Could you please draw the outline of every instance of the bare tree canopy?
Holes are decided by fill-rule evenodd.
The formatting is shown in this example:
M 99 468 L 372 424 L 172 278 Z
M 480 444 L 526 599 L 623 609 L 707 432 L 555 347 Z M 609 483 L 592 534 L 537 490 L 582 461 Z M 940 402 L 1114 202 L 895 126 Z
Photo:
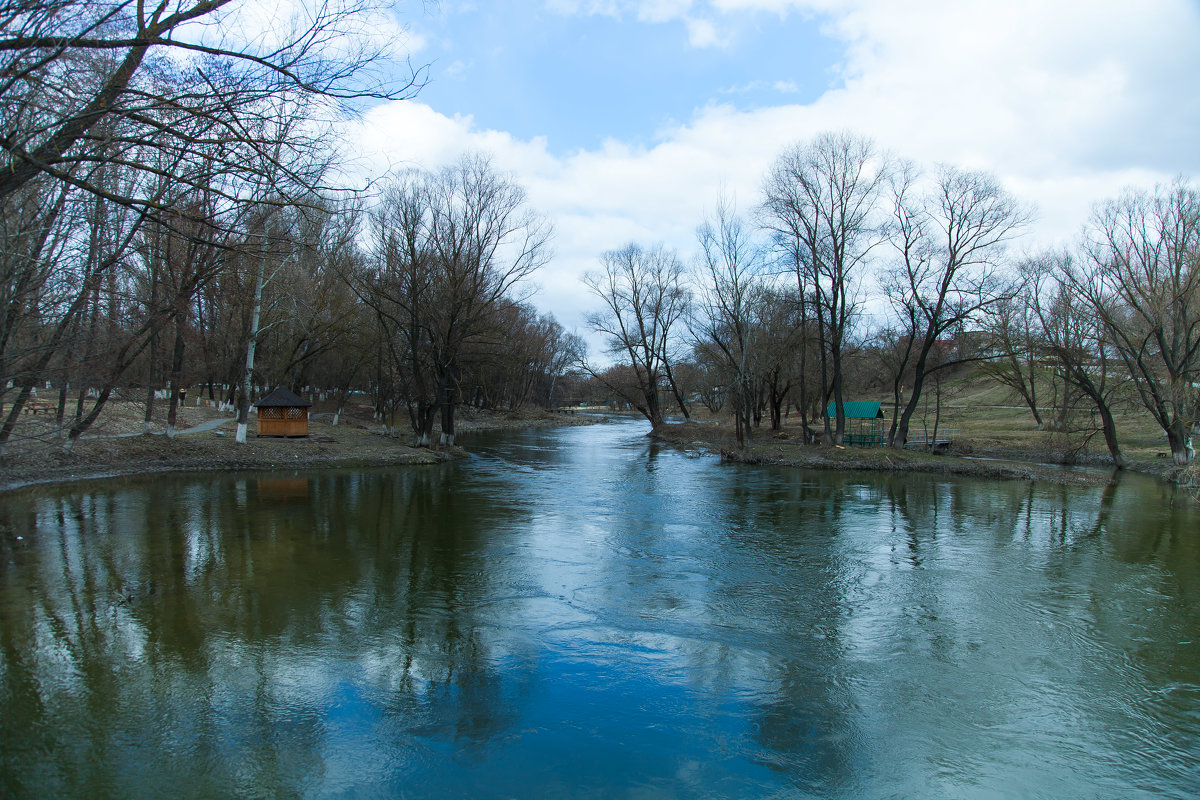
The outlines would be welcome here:
M 815 294 L 822 348 L 823 393 L 835 401 L 835 428 L 826 417 L 826 441 L 841 443 L 845 424 L 843 405 L 843 353 L 855 310 L 856 290 L 871 251 L 885 239 L 879 204 L 890 168 L 871 140 L 845 132 L 821 134 L 808 143 L 797 144 L 780 155 L 769 172 L 764 185 L 763 224 L 791 256 L 800 295 Z
M 0 0 L 0 201 L 43 174 L 119 202 L 153 204 L 155 199 L 143 193 L 120 194 L 99 180 L 104 165 L 117 161 L 185 182 L 240 167 L 249 151 L 270 149 L 255 136 L 255 120 L 272 114 L 279 97 L 320 97 L 336 103 L 362 98 L 393 98 L 413 95 L 423 75 L 418 71 L 395 83 L 373 68 L 383 55 L 363 33 L 364 19 L 375 7 L 359 0 L 317 0 L 293 5 L 290 19 L 272 19 L 271 31 L 235 30 L 231 17 L 256 6 L 243 0 Z
M 1189 183 L 1180 179 L 1169 186 L 1159 186 L 1153 191 L 1129 191 L 1097 208 L 1085 232 L 1085 261 L 1068 273 L 1074 289 L 1087 299 L 1107 330 L 1109 338 L 1129 371 L 1143 404 L 1166 434 L 1174 460 L 1183 464 L 1195 458 L 1190 436 L 1200 419 L 1200 394 L 1195 387 L 1200 380 L 1200 193 Z
M 938 346 L 984 310 L 1014 294 L 1016 287 L 1001 267 L 1006 245 L 1024 230 L 1029 215 L 991 174 L 942 166 L 929 188 L 922 192 L 919 172 L 907 164 L 897 171 L 893 183 L 895 265 L 886 284 L 892 289 L 892 303 L 908 328 L 903 334 L 910 342 L 913 374 L 911 392 L 902 412 L 893 422 L 890 440 L 895 447 L 905 446 L 909 423 L 919 404 L 924 383 L 930 374 L 960 360 L 943 352 L 948 343 Z
M 358 294 L 377 314 L 419 445 L 429 445 L 436 412 L 441 411 L 442 442 L 454 444 L 454 418 L 471 347 L 478 347 L 498 325 L 504 314 L 520 302 L 519 285 L 550 258 L 551 225 L 527 206 L 524 190 L 511 177 L 498 173 L 485 156 L 473 154 L 438 172 L 412 170 L 398 175 L 388 187 L 372 216 L 373 256 L 349 278 Z
M 632 243 L 621 249 L 604 253 L 601 258 L 601 270 L 584 276 L 584 283 L 604 304 L 603 310 L 589 315 L 588 325 L 607 339 L 610 352 L 633 370 L 633 386 L 611 385 L 612 389 L 622 396 L 655 426 L 663 424 L 664 412 L 659 392 L 664 383 L 670 383 L 670 356 L 679 323 L 684 319 L 690 299 L 683 280 L 683 266 L 675 252 L 662 246 L 647 249 Z M 593 368 L 591 374 L 600 376 Z
M 697 350 L 723 368 L 735 418 L 735 433 L 738 444 L 744 447 L 751 434 L 751 416 L 755 402 L 757 346 L 759 321 L 764 304 L 764 288 L 761 283 L 763 264 L 762 251 L 752 239 L 750 229 L 744 224 L 730 201 L 722 197 L 717 204 L 714 218 L 703 223 L 696 231 L 700 247 L 698 296 L 691 322 Z
M 1025 275 L 1024 293 L 1020 301 L 1033 315 L 1031 326 L 1035 331 L 1025 346 L 1047 359 L 1062 380 L 1079 391 L 1091 404 L 1100 420 L 1099 427 L 1114 464 L 1119 470 L 1128 465 L 1119 444 L 1113 410 L 1128 379 L 1116 363 L 1104 324 L 1086 298 L 1076 291 L 1070 276 L 1077 273 L 1075 257 L 1070 251 L 1045 253 L 1023 264 L 1021 272 Z M 1065 389 L 1060 414 L 1065 417 L 1070 405 Z

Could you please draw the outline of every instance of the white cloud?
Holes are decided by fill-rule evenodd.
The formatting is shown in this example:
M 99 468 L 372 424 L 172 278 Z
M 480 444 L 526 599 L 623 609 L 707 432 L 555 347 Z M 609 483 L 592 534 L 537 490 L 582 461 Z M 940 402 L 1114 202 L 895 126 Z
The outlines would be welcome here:
M 547 0 L 546 7 L 553 12 L 565 15 L 600 15 L 618 18 L 628 15 L 643 23 L 659 24 L 679 21 L 684 24 L 690 45 L 696 48 L 727 47 L 733 39 L 728 32 L 723 32 L 711 18 L 693 14 L 694 0 L 591 0 L 587 2 L 580 0 Z
M 547 0 L 546 6 L 551 12 L 563 15 L 597 15 L 615 17 L 619 17 L 621 9 L 625 4 L 619 0 Z
M 467 74 L 473 67 L 473 62 L 468 62 L 460 59 L 454 61 L 443 70 L 443 74 L 448 78 L 460 78 Z
M 752 81 L 746 84 L 720 89 L 717 93 L 728 95 L 739 95 L 767 89 L 784 94 L 795 94 L 800 92 L 799 86 L 793 81 L 778 80 L 773 82 L 761 81 Z
M 355 57 L 365 51 L 377 53 L 388 58 L 404 58 L 420 52 L 426 45 L 424 38 L 403 25 L 392 10 L 381 8 L 356 8 L 348 4 L 342 9 L 335 4 L 321 5 L 314 0 L 276 0 L 270 3 L 246 2 L 232 4 L 183 28 L 186 33 L 208 44 L 217 44 L 233 49 L 264 53 L 314 34 L 323 58 Z
M 637 18 L 642 21 L 658 23 L 679 19 L 686 19 L 693 4 L 692 0 L 643 0 L 637 4 Z
M 1146 0 L 1135 10 L 1123 3 L 1015 0 L 1011 3 L 860 0 L 843 4 L 781 0 L 714 0 L 709 7 L 720 12 L 823 13 L 829 30 L 845 44 L 841 84 L 813 102 L 742 111 L 720 104 L 697 109 L 689 122 L 660 130 L 652 146 L 637 147 L 616 141 L 563 156 L 552 155 L 543 140 L 522 141 L 505 132 L 476 129 L 470 117 L 446 117 L 419 103 L 391 104 L 370 112 L 352 137 L 376 167 L 406 163 L 437 167 L 469 149 L 488 150 L 500 168 L 513 171 L 528 189 L 531 202 L 554 220 L 556 260 L 538 279 L 544 289 L 535 302 L 570 327 L 582 326 L 582 313 L 593 305 L 577 278 L 596 264 L 599 254 L 634 239 L 647 244 L 662 241 L 685 252 L 692 251 L 695 226 L 711 208 L 721 188 L 737 196 L 744 212 L 754 206 L 765 170 L 782 147 L 823 130 L 847 128 L 874 137 L 885 148 L 929 165 L 941 161 L 994 171 L 1019 198 L 1038 207 L 1041 217 L 1024 246 L 1067 242 L 1074 237 L 1092 205 L 1131 183 L 1146 185 L 1200 169 L 1194 131 L 1200 129 L 1200 98 L 1190 85 L 1200 70 L 1200 11 L 1183 0 Z M 655 3 L 653 14 L 681 19 L 698 3 Z M 614 4 L 557 1 L 556 6 L 582 12 Z M 773 85 L 780 92 L 793 92 L 796 84 L 782 79 Z
M 695 48 L 718 47 L 727 46 L 730 42 L 730 37 L 719 32 L 713 22 L 705 19 L 688 19 L 687 24 L 689 43 Z

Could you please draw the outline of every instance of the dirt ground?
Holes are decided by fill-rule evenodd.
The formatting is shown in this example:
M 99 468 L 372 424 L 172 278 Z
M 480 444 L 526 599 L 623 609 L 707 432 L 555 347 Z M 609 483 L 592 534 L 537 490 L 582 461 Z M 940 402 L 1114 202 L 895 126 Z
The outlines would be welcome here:
M 307 438 L 260 438 L 255 435 L 255 421 L 252 415 L 246 444 L 235 443 L 236 423 L 232 413 L 203 403 L 180 408 L 174 437 L 166 437 L 165 402 L 152 419 L 149 434 L 145 434 L 144 404 L 114 400 L 108 404 L 101 419 L 66 452 L 51 413 L 25 414 L 12 440 L 0 456 L 0 492 L 35 484 L 169 472 L 259 470 L 285 467 L 295 469 L 431 464 L 465 456 L 463 448 L 415 448 L 407 429 L 389 436 L 365 406 L 350 406 L 333 426 L 333 412 L 314 407 Z M 536 411 L 502 413 L 461 411 L 456 420 L 456 432 L 595 423 L 597 418 Z

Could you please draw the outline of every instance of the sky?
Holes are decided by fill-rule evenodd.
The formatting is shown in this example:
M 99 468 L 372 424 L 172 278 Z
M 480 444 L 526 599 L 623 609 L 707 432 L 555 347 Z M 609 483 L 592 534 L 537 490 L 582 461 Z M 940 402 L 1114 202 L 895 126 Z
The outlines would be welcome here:
M 940 163 L 994 172 L 1007 189 L 1034 210 L 1036 220 L 1013 254 L 1074 242 L 1094 205 L 1131 186 L 1145 188 L 1200 172 L 1200 0 L 905 0 L 508 0 L 489 2 L 407 2 L 395 8 L 394 48 L 428 69 L 428 82 L 415 99 L 378 104 L 349 126 L 345 144 L 372 175 L 408 165 L 436 169 L 471 151 L 482 151 L 526 188 L 530 204 L 554 223 L 554 259 L 535 276 L 534 306 L 553 314 L 567 329 L 585 332 L 584 314 L 597 306 L 579 279 L 606 252 L 633 242 L 673 246 L 686 261 L 696 252 L 695 230 L 725 194 L 748 216 L 760 200 L 763 176 L 782 150 L 826 130 L 847 130 L 873 139 L 882 149 L 930 168 Z

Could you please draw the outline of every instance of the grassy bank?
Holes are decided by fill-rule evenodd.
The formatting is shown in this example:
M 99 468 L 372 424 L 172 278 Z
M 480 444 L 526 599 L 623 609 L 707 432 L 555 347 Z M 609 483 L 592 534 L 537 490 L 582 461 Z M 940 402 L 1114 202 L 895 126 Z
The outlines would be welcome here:
M 1102 470 L 1072 471 L 1050 465 L 1028 462 L 985 460 L 886 448 L 867 448 L 806 445 L 786 430 L 779 436 L 761 434 L 746 447 L 738 448 L 731 432 L 724 425 L 693 423 L 662 425 L 651 434 L 657 440 L 672 443 L 685 449 L 719 453 L 723 459 L 739 463 L 780 465 L 800 468 L 869 471 L 910 472 L 969 476 L 992 479 L 1040 480 L 1073 485 L 1096 485 L 1109 481 L 1111 476 Z
M 766 427 L 755 430 L 750 448 L 737 448 L 727 416 L 695 415 L 702 425 L 665 426 L 654 435 L 687 448 L 704 448 L 722 453 L 726 459 L 746 463 L 768 463 L 827 469 L 915 471 L 997 478 L 1015 478 L 1073 482 L 1107 480 L 1102 470 L 1113 467 L 1111 458 L 1090 411 L 1082 410 L 1060 420 L 1053 407 L 1048 377 L 1040 389 L 1045 407 L 1040 427 L 1031 412 L 1012 391 L 978 369 L 966 369 L 943 380 L 940 387 L 927 385 L 922 406 L 911 421 L 912 428 L 938 428 L 942 439 L 949 431 L 955 443 L 941 456 L 913 450 L 898 451 L 880 448 L 835 448 L 803 445 L 798 420 L 790 419 L 778 433 Z M 1118 440 L 1131 469 L 1180 485 L 1200 498 L 1200 465 L 1174 466 L 1164 432 L 1131 396 L 1115 407 Z M 867 394 L 846 399 L 880 401 L 890 424 L 890 396 Z M 1049 465 L 1079 465 L 1099 468 L 1097 472 L 1067 472 Z

